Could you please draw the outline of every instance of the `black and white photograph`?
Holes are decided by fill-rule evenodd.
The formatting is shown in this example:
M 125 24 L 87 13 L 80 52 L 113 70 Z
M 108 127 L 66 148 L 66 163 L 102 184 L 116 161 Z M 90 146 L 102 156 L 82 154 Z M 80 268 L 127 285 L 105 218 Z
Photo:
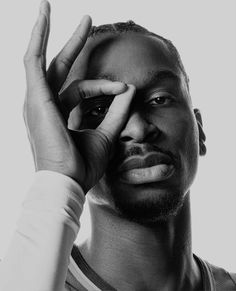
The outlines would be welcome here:
M 2 1 L 0 10 L 2 103 L 0 116 L 1 135 L 0 256 L 0 291 L 236 291 L 236 31 L 236 4 L 235 0 L 163 1 L 140 1 L 24 0 L 16 2 Z

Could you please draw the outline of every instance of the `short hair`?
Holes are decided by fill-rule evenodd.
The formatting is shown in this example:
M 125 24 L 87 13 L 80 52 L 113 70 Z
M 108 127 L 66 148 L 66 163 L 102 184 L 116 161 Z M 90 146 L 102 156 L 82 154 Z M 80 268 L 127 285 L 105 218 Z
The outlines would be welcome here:
M 97 26 L 92 26 L 89 35 L 89 37 L 95 37 L 101 34 L 109 33 L 120 34 L 128 32 L 133 32 L 147 35 L 156 37 L 165 43 L 170 52 L 176 61 L 176 64 L 183 74 L 187 86 L 189 89 L 189 78 L 186 72 L 184 67 L 180 56 L 176 48 L 171 41 L 161 36 L 156 34 L 137 24 L 134 21 L 130 20 L 126 22 L 119 22 L 111 24 L 105 24 Z

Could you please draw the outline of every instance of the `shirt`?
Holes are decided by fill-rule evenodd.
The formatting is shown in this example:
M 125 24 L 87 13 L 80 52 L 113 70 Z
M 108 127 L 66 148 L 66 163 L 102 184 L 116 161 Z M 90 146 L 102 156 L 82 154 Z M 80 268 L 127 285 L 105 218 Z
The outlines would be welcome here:
M 79 219 L 83 209 L 83 205 L 85 201 L 85 196 L 81 187 L 71 178 L 56 172 L 48 171 L 40 171 L 35 174 L 35 180 L 29 191 L 27 196 L 23 203 L 22 212 L 18 222 L 13 238 L 6 255 L 0 265 L 0 291 L 79 291 L 116 290 L 102 279 L 86 262 L 80 253 L 77 247 L 73 245 L 80 228 Z M 215 267 L 195 256 L 194 256 L 199 266 L 203 278 L 204 290 L 211 291 L 236 290 L 235 274 L 231 274 L 220 268 Z

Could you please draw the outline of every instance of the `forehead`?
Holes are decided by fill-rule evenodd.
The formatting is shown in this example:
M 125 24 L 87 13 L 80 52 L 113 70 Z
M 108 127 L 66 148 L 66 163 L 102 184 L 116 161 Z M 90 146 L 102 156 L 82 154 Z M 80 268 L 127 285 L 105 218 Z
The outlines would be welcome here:
M 121 81 L 127 83 L 134 84 L 137 88 L 145 86 L 153 74 L 156 74 L 161 71 L 168 71 L 172 72 L 176 75 L 180 74 L 178 67 L 176 65 L 176 60 L 173 56 L 164 42 L 156 37 L 135 33 L 127 33 L 120 35 L 105 39 L 95 47 L 90 56 L 88 63 L 88 69 L 86 74 L 86 78 L 89 79 L 106 78 L 115 81 Z
M 158 76 L 158 71 L 170 71 L 180 80 L 182 85 L 185 87 L 185 78 L 178 64 L 177 59 L 162 40 L 157 37 L 134 32 L 126 32 L 121 34 L 107 33 L 103 33 L 96 36 L 88 38 L 85 45 L 82 50 L 78 55 L 61 89 L 62 92 L 69 84 L 75 80 L 92 79 L 108 79 L 114 81 L 119 81 L 135 85 L 138 90 L 148 86 L 150 77 L 153 82 L 153 75 Z

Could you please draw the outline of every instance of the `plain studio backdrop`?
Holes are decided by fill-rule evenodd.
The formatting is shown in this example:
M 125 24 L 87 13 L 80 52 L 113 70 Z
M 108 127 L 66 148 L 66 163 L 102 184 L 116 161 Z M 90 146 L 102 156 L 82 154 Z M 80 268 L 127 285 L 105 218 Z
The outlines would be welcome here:
M 203 116 L 204 128 L 207 138 L 207 156 L 200 158 L 198 174 L 191 191 L 193 242 L 193 250 L 196 254 L 212 263 L 232 271 L 236 272 L 236 171 L 235 167 L 236 161 L 236 44 L 236 1 L 159 1 L 120 1 L 103 1 L 55 0 L 50 2 L 52 7 L 51 31 L 48 50 L 48 62 L 54 57 L 71 35 L 84 14 L 91 14 L 94 25 L 124 21 L 131 19 L 152 31 L 173 41 L 179 51 L 190 79 L 190 85 L 194 106 L 200 108 Z M 1 139 L 0 162 L 1 187 L 0 204 L 0 259 L 4 256 L 19 216 L 22 202 L 33 179 L 34 173 L 34 165 L 22 115 L 22 110 L 26 84 L 23 63 L 23 58 L 29 39 L 31 30 L 37 16 L 39 0 L 24 0 L 22 1 L 1 1 L 0 13 L 1 53 L 0 69 L 1 73 L 1 102 L 0 127 Z M 86 208 L 81 220 L 82 228 L 79 235 L 81 240 L 89 233 L 89 217 Z

